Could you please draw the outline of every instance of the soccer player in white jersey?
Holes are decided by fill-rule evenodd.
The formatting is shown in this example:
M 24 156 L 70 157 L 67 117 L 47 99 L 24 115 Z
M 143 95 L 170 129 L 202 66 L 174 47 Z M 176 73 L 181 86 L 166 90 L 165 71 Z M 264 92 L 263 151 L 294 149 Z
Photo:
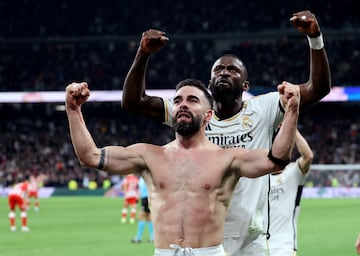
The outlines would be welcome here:
M 255 97 L 247 101 L 243 101 L 242 95 L 243 91 L 249 91 L 250 83 L 247 79 L 247 71 L 244 63 L 234 55 L 224 55 L 214 62 L 211 71 L 210 89 L 215 101 L 214 114 L 205 132 L 210 140 L 223 147 L 242 147 L 247 149 L 266 148 L 271 148 L 273 132 L 281 121 L 283 116 L 283 106 L 287 103 L 281 100 L 278 93 L 274 92 Z M 264 225 L 263 214 L 267 200 L 269 177 L 262 177 L 254 179 L 241 179 L 236 186 L 230 205 L 224 228 L 224 247 L 230 256 L 245 255 L 249 256 L 256 255 L 264 255 L 268 252 L 266 244 L 266 229 Z M 122 107 L 130 111 L 142 114 L 164 123 L 170 123 L 171 103 L 166 99 L 147 95 L 145 91 L 146 87 L 145 79 L 147 67 L 150 56 L 161 49 L 168 43 L 169 39 L 163 31 L 151 29 L 143 33 L 137 53 L 125 80 L 122 99 Z M 329 93 L 331 85 L 330 69 L 319 25 L 314 14 L 309 11 L 302 11 L 294 14 L 290 20 L 297 30 L 305 34 L 308 38 L 310 46 L 310 73 L 308 81 L 300 85 L 301 101 L 300 110 L 305 108 L 320 100 Z
M 276 173 L 270 175 L 270 192 L 269 196 L 270 208 L 270 229 L 269 250 L 271 256 L 295 256 L 297 252 L 297 224 L 300 208 L 300 202 L 304 183 L 310 169 L 310 166 L 313 160 L 313 153 L 309 145 L 303 136 L 297 130 L 295 137 L 295 144 L 300 156 L 296 161 L 288 164 L 282 172 Z

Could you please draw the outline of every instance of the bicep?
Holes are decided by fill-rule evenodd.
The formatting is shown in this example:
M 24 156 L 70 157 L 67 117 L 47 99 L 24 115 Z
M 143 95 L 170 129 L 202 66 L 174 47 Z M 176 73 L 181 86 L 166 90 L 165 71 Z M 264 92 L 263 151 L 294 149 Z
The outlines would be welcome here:
M 275 171 L 276 165 L 267 157 L 268 151 L 264 149 L 258 149 L 254 150 L 248 150 L 238 153 L 233 162 L 232 167 L 238 174 L 243 177 L 254 178 L 267 174 L 271 172 Z
M 304 110 L 313 104 L 317 102 L 322 99 L 325 95 L 320 91 L 318 91 L 318 88 L 314 87 L 312 83 L 308 82 L 307 83 L 299 84 L 300 92 L 300 110 L 302 111 Z
M 98 161 L 98 167 L 103 165 L 103 170 L 110 173 L 123 175 L 131 173 L 138 172 L 146 168 L 145 162 L 141 155 L 141 146 L 137 144 L 128 147 L 116 146 L 110 146 L 103 148 L 103 155 L 100 154 Z

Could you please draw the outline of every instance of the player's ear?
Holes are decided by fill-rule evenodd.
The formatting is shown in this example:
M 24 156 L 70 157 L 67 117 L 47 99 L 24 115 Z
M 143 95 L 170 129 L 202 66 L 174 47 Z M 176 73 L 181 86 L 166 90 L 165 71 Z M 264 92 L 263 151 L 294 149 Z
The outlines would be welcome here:
M 212 108 L 211 110 L 210 108 L 206 110 L 205 115 L 205 121 L 208 122 L 211 120 L 213 111 L 212 112 Z
M 246 80 L 242 83 L 242 87 L 243 91 L 248 91 L 250 88 L 250 82 Z

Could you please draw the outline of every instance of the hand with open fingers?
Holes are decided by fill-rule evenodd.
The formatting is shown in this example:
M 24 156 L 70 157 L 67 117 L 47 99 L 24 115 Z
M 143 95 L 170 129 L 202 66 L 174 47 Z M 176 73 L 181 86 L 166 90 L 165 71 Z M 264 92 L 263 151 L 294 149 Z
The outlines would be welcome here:
M 146 30 L 148 31 L 143 32 L 142 37 L 140 43 L 140 49 L 145 52 L 149 54 L 155 53 L 165 46 L 168 42 L 169 38 L 165 36 L 166 33 L 162 31 L 153 29 Z
M 90 91 L 88 88 L 88 83 L 84 82 L 79 83 L 73 82 L 66 87 L 66 103 L 67 109 L 76 110 L 84 103 L 86 102 L 90 95 Z
M 314 14 L 307 10 L 303 11 L 301 11 L 293 14 L 293 15 L 290 19 L 291 23 L 294 25 L 297 30 L 303 33 L 312 38 L 317 37 L 321 34 L 320 26 L 319 25 L 317 20 Z

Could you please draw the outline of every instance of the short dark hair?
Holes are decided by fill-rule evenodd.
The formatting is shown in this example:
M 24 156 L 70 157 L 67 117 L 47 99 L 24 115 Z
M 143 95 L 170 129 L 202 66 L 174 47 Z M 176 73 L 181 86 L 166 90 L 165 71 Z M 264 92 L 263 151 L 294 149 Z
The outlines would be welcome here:
M 181 81 L 176 85 L 176 91 L 185 86 L 191 86 L 195 87 L 199 89 L 203 92 L 207 99 L 209 103 L 211 109 L 213 109 L 213 104 L 214 106 L 213 99 L 213 98 L 209 92 L 205 84 L 201 81 L 197 79 L 193 79 L 189 78 Z

